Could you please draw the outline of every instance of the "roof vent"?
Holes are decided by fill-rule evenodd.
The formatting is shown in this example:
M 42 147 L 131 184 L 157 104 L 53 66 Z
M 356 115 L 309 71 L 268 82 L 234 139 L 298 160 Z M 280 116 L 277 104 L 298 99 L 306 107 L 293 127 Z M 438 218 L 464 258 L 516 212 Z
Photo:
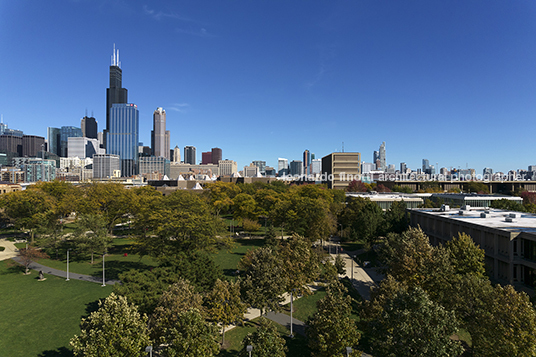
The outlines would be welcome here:
M 481 213 L 480 216 L 482 218 L 486 218 L 487 216 L 487 214 L 485 213 Z
M 462 206 L 462 209 L 465 210 L 469 211 L 471 210 L 471 206 L 466 204 L 467 205 Z
M 463 213 L 463 210 L 459 210 L 459 215 L 463 215 L 464 211 Z
M 509 217 L 514 218 L 518 217 L 517 216 L 517 214 L 515 213 L 511 213 L 510 212 Z
M 511 217 L 506 217 L 505 220 L 507 222 L 511 222 L 509 223 L 514 222 L 513 218 Z

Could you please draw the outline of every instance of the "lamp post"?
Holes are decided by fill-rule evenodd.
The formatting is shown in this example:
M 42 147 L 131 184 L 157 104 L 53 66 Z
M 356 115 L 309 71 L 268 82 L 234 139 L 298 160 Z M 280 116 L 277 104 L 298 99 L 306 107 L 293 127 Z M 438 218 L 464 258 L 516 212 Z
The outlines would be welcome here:
M 147 346 L 145 350 L 145 352 L 148 352 L 150 357 L 152 357 L 152 353 L 153 347 L 151 346 Z
M 105 254 L 104 252 L 102 257 L 103 267 L 103 274 L 102 285 L 100 286 L 104 287 L 106 286 L 105 281 Z
M 346 356 L 349 357 L 352 352 L 352 348 L 350 347 L 346 347 Z
M 69 253 L 71 249 L 72 248 L 68 248 L 67 251 L 67 274 L 66 281 L 67 281 L 71 280 L 69 278 Z
M 252 351 L 253 347 L 252 345 L 248 345 L 246 347 L 246 351 L 249 353 L 249 357 L 253 356 L 252 355 Z
M 292 289 L 290 293 L 291 300 L 290 303 L 290 338 L 292 338 L 294 337 L 293 332 L 293 293 L 295 290 L 296 289 Z

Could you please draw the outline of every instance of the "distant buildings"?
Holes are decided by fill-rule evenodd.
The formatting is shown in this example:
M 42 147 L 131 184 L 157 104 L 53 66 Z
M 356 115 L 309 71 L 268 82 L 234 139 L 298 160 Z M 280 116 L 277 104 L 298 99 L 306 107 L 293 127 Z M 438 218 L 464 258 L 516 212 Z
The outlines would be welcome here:
M 96 119 L 93 117 L 88 117 L 86 114 L 81 120 L 81 126 L 82 136 L 85 137 L 94 139 L 98 139 L 98 127 Z
M 381 142 L 383 143 L 380 146 L 379 151 L 374 151 L 373 158 L 373 162 L 376 166 L 376 170 L 381 171 L 385 171 L 386 169 L 386 155 L 385 142 Z
M 62 157 L 67 157 L 69 156 L 68 149 L 68 138 L 73 137 L 83 137 L 81 129 L 77 127 L 71 126 L 62 126 L 60 129 L 60 145 L 59 149 L 60 153 L 59 156 Z
M 196 148 L 193 146 L 185 146 L 184 149 L 184 163 L 189 163 L 187 164 L 195 165 L 196 163 Z
M 259 172 L 261 175 L 265 175 L 266 173 L 266 161 L 256 160 L 251 163 L 255 166 L 258 167 L 259 171 Z
M 93 178 L 103 178 L 120 177 L 120 159 L 119 155 L 109 154 L 98 154 L 93 156 Z
M 300 160 L 294 160 L 290 162 L 290 175 L 295 176 L 300 176 L 304 174 L 303 168 L 304 170 L 303 162 Z
M 283 177 L 281 176 L 285 176 L 289 174 L 289 170 L 288 159 L 284 158 L 278 158 L 278 176 Z
M 159 107 L 153 112 L 153 129 L 151 133 L 151 144 L 152 152 L 153 156 L 158 157 L 163 157 L 170 160 L 170 132 L 166 128 L 166 113 L 164 109 Z
M 109 87 L 106 91 L 106 129 L 103 136 L 104 140 L 104 147 L 107 148 L 107 144 L 106 140 L 108 139 L 107 132 L 109 132 L 111 127 L 111 111 L 113 104 L 126 104 L 128 101 L 128 90 L 122 87 L 122 70 L 120 67 L 119 54 L 119 50 L 116 51 L 114 44 L 114 49 L 112 57 L 111 65 L 109 69 Z
M 311 153 L 306 149 L 303 154 L 303 174 L 308 175 L 312 172 L 310 172 L 311 160 Z
M 339 189 L 344 189 L 355 179 L 360 179 L 361 171 L 361 155 L 357 152 L 338 152 L 327 155 L 322 158 L 322 173 L 324 181 L 328 186 L 328 188 Z
M 238 169 L 237 162 L 232 160 L 220 160 L 219 163 L 219 171 L 220 176 L 230 176 L 238 172 Z
M 176 163 L 180 163 L 181 161 L 181 159 L 180 150 L 178 146 L 174 146 L 176 147 L 172 150 L 174 151 L 173 158 L 173 162 Z

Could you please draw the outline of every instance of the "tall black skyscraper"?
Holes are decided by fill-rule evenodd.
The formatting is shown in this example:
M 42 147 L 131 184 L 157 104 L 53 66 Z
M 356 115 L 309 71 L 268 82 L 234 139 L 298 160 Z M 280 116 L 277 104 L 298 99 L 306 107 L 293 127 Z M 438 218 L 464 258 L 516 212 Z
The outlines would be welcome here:
M 107 101 L 106 116 L 106 128 L 105 132 L 103 136 L 104 142 L 104 146 L 106 149 L 106 134 L 110 129 L 110 111 L 112 107 L 112 104 L 126 104 L 128 100 L 128 92 L 126 88 L 122 88 L 122 71 L 120 67 L 119 54 L 119 50 L 116 51 L 114 43 L 114 51 L 112 57 L 112 63 L 110 67 L 110 81 L 109 88 L 107 88 L 107 96 L 106 103 Z
M 88 117 L 86 114 L 81 120 L 81 126 L 82 134 L 84 137 L 97 139 L 98 137 L 98 128 L 96 119 L 93 117 Z

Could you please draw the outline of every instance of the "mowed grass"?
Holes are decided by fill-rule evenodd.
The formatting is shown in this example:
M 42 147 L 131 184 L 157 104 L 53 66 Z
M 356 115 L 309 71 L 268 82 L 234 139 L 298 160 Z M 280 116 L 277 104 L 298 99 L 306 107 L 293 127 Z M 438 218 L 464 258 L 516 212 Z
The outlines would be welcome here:
M 37 356 L 41 357 L 64 356 L 72 356 L 68 341 L 75 335 L 80 332 L 79 325 L 82 317 L 87 316 L 92 311 L 96 310 L 98 300 L 106 297 L 112 292 L 112 286 L 101 287 L 99 284 L 75 280 L 67 282 L 61 278 L 45 274 L 46 280 L 41 282 L 37 280 L 37 272 L 33 271 L 31 275 L 24 275 L 19 266 L 7 266 L 13 264 L 11 260 L 0 262 L 0 356 L 5 357 L 26 357 Z
M 214 261 L 223 271 L 225 275 L 231 278 L 234 278 L 239 262 L 248 251 L 262 247 L 265 243 L 265 239 L 233 239 L 233 246 L 229 249 L 223 249 L 211 254 Z
M 325 288 L 320 288 L 322 289 L 317 290 L 311 295 L 303 296 L 293 300 L 293 318 L 305 322 L 311 317 L 318 311 L 317 306 L 317 302 L 326 296 Z M 284 309 L 282 312 L 290 316 L 290 303 L 285 305 L 284 304 Z
M 247 322 L 242 326 L 238 326 L 225 333 L 225 349 L 220 352 L 219 356 L 226 357 L 237 356 L 242 348 L 242 341 L 248 333 L 254 333 L 257 329 L 259 325 L 260 317 Z M 308 348 L 305 336 L 296 334 L 294 338 L 289 338 L 290 330 L 283 326 L 273 322 L 277 329 L 281 337 L 285 339 L 288 350 L 287 352 L 287 356 L 300 357 L 309 357 L 311 354 L 310 349 Z M 255 355 L 253 351 L 253 356 Z
M 130 247 L 134 241 L 123 238 L 116 238 L 113 242 L 113 246 L 109 249 L 109 253 L 105 257 L 105 271 L 107 279 L 118 279 L 118 274 L 134 269 L 144 270 L 159 265 L 156 260 L 148 256 L 141 257 L 135 254 L 130 254 Z M 69 271 L 73 273 L 83 274 L 93 276 L 102 276 L 102 254 L 94 254 L 94 263 L 91 264 L 90 256 L 85 254 L 81 255 L 71 250 L 69 262 Z M 43 259 L 36 261 L 39 263 L 49 267 L 65 271 L 67 270 L 67 255 L 66 250 L 68 246 L 64 244 L 59 250 L 58 259 L 53 259 L 57 256 L 54 252 L 49 250 L 50 259 Z

